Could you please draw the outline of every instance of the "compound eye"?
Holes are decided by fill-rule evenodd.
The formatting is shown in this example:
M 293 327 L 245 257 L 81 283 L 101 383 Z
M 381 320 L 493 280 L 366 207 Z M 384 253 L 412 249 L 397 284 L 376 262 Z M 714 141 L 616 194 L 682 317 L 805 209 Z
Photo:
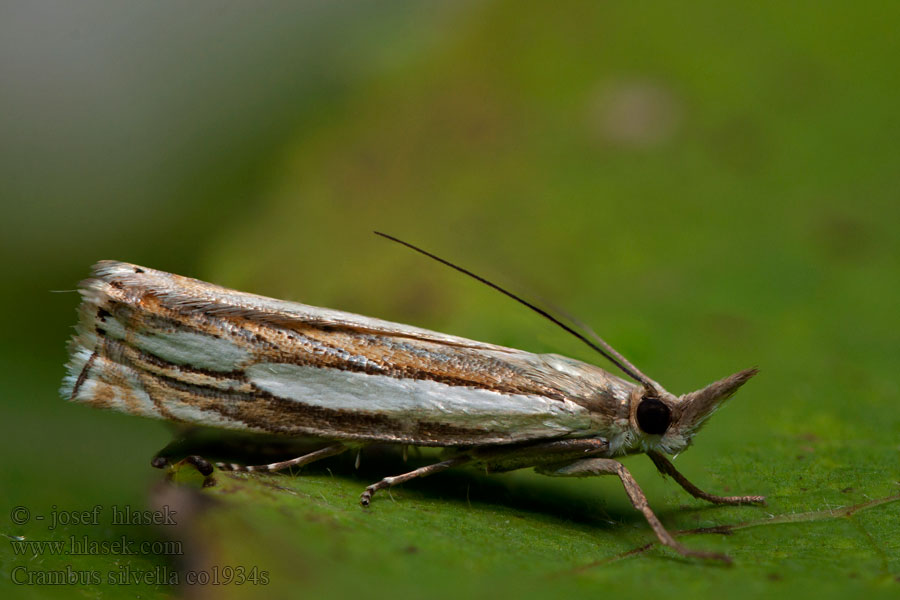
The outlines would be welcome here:
M 637 409 L 636 414 L 637 421 L 640 429 L 646 433 L 656 435 L 663 435 L 671 423 L 671 411 L 667 405 L 657 398 L 649 397 L 643 397 Z

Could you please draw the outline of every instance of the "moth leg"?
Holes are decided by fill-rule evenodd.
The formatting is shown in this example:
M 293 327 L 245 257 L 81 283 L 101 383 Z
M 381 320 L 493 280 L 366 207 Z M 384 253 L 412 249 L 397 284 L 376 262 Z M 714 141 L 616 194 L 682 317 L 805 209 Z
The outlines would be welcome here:
M 693 496 L 716 504 L 765 504 L 765 497 L 753 495 L 741 496 L 719 496 L 707 493 L 701 490 L 689 481 L 678 471 L 677 471 L 672 463 L 660 453 L 653 451 L 648 451 L 647 454 L 660 472 L 671 477 L 686 491 Z
M 646 497 L 636 481 L 624 465 L 613 459 L 601 458 L 592 458 L 579 460 L 560 468 L 543 468 L 538 471 L 543 474 L 553 476 L 587 476 L 613 474 L 619 477 L 634 507 L 642 513 L 661 543 L 672 548 L 680 554 L 685 556 L 719 560 L 729 564 L 732 560 L 727 556 L 722 554 L 689 549 L 678 542 L 665 528 L 650 508 Z
M 232 463 L 227 463 L 219 462 L 215 463 L 218 468 L 228 471 L 255 472 L 272 472 L 281 470 L 295 466 L 302 466 L 324 458 L 340 454 L 348 449 L 344 444 L 334 444 L 309 453 L 296 458 L 284 461 L 261 465 L 240 465 Z
M 373 495 L 379 490 L 391 487 L 418 477 L 422 477 L 464 464 L 472 460 L 469 456 L 461 455 L 447 460 L 422 467 L 401 475 L 390 477 L 386 477 L 380 481 L 367 487 L 365 491 L 361 494 L 360 503 L 363 506 L 368 506 Z
M 209 476 L 213 472 L 213 468 L 212 464 L 201 456 L 197 455 L 190 455 L 178 462 L 184 462 L 192 466 L 200 473 L 205 476 Z M 171 463 L 167 457 L 156 455 L 151 461 L 151 467 L 163 469 L 171 464 Z

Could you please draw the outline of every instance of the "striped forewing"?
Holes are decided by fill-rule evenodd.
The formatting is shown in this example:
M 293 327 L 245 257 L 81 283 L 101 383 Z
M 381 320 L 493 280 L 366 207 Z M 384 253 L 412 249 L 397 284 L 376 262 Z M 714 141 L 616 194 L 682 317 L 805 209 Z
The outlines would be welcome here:
M 120 262 L 102 261 L 95 266 L 93 277 L 82 283 L 82 301 L 63 393 L 72 400 L 141 415 L 197 424 L 273 433 L 431 445 L 500 444 L 555 437 L 588 435 L 606 428 L 617 417 L 615 406 L 624 405 L 632 385 L 594 366 L 555 355 L 539 355 L 349 313 L 243 293 L 193 279 Z

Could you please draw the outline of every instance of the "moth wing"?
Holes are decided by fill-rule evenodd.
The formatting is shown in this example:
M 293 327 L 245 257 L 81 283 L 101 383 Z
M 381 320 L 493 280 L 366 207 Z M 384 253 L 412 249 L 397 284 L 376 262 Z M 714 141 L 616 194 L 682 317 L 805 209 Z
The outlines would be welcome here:
M 597 429 L 597 413 L 589 408 L 595 400 L 598 384 L 612 394 L 627 394 L 622 381 L 591 365 L 551 355 L 539 355 L 368 317 L 250 294 L 127 263 L 103 261 L 95 265 L 93 277 L 82 283 L 83 300 L 62 393 L 73 400 L 141 415 L 199 424 L 271 433 L 429 445 L 473 445 L 513 443 L 537 439 L 587 435 Z

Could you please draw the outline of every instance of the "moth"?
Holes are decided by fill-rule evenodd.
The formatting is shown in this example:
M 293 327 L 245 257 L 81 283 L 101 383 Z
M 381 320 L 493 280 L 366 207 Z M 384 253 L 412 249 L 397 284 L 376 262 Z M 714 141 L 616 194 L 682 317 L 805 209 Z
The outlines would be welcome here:
M 492 473 L 532 467 L 541 474 L 558 477 L 618 475 L 634 507 L 642 513 L 660 542 L 687 556 L 729 561 L 726 555 L 686 548 L 669 533 L 655 515 L 639 485 L 618 457 L 642 452 L 693 496 L 717 504 L 764 503 L 764 496 L 718 496 L 702 491 L 679 473 L 665 455 L 682 452 L 711 414 L 758 371 L 743 370 L 691 393 L 675 396 L 643 373 L 594 333 L 583 334 L 536 306 L 465 269 L 391 236 L 379 234 L 439 261 L 500 291 L 569 331 L 611 361 L 630 381 L 587 363 L 554 354 L 538 354 L 330 309 L 263 297 L 124 262 L 100 261 L 80 287 L 82 300 L 62 390 L 64 398 L 102 408 L 182 423 L 287 436 L 312 436 L 324 440 L 322 447 L 292 460 L 263 465 L 215 464 L 222 470 L 273 471 L 306 464 L 375 442 L 445 448 L 444 460 L 372 483 L 362 494 L 359 502 L 367 507 L 376 491 L 461 465 L 477 465 Z M 204 458 L 189 458 L 206 475 L 214 469 Z M 154 466 L 166 466 L 158 457 Z

